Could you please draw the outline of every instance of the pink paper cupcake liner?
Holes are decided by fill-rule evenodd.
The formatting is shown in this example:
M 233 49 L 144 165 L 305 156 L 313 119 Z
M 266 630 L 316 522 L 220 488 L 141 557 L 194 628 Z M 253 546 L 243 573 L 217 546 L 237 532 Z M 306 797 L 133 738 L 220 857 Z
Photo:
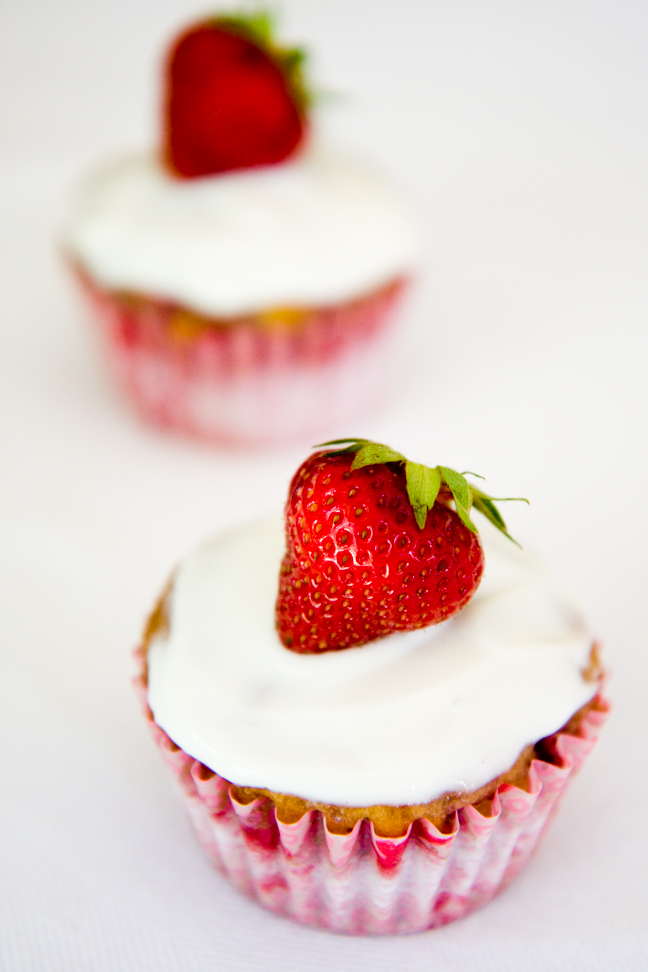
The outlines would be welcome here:
M 569 783 L 594 746 L 609 709 L 601 695 L 596 698 L 597 706 L 585 712 L 576 736 L 560 731 L 544 741 L 553 763 L 534 758 L 528 773 L 528 792 L 510 784 L 499 786 L 487 817 L 474 806 L 463 807 L 450 818 L 449 832 L 442 832 L 424 818 L 414 822 L 402 838 L 381 838 L 368 820 L 359 821 L 348 835 L 330 833 L 321 811 L 311 810 L 295 823 L 287 824 L 276 819 L 274 804 L 266 797 L 244 804 L 238 802 L 229 783 L 176 746 L 154 720 L 147 703 L 143 675 L 138 680 L 138 688 L 156 742 L 177 784 L 198 839 L 217 868 L 241 891 L 279 915 L 336 932 L 355 934 L 394 934 L 424 931 L 463 917 L 490 900 L 511 881 L 529 859 Z
M 334 426 L 340 421 L 377 403 L 393 350 L 389 322 L 407 282 L 402 277 L 364 298 L 341 305 L 300 311 L 297 322 L 290 323 L 290 312 L 282 324 L 281 311 L 277 311 L 275 321 L 244 317 L 224 325 L 200 323 L 201 319 L 168 302 L 146 298 L 132 299 L 102 289 L 77 267 L 76 273 L 99 324 L 112 368 L 142 416 L 155 425 L 217 443 L 254 444 L 299 438 Z

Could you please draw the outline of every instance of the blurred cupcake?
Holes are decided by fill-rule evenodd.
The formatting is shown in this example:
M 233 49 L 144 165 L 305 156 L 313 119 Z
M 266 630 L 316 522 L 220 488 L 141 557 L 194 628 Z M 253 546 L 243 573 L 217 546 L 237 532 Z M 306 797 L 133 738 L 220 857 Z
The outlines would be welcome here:
M 379 395 L 391 351 L 389 323 L 412 269 L 416 250 L 414 229 L 405 207 L 393 189 L 370 167 L 311 134 L 301 52 L 277 47 L 267 17 L 217 17 L 191 26 L 171 45 L 165 67 L 162 153 L 120 159 L 92 174 L 78 192 L 64 230 L 64 249 L 100 323 L 113 367 L 142 414 L 157 424 L 217 442 L 256 443 L 299 437 L 335 425 L 343 416 L 366 407 Z
M 588 628 L 542 570 L 490 525 L 478 537 L 469 515 L 473 507 L 506 532 L 493 500 L 446 466 L 427 469 L 372 443 L 354 443 L 349 451 L 315 454 L 297 471 L 289 492 L 285 528 L 279 519 L 250 525 L 209 542 L 184 560 L 151 618 L 140 650 L 138 684 L 150 727 L 183 796 L 197 835 L 216 866 L 241 890 L 279 914 L 338 932 L 376 934 L 421 931 L 461 917 L 488 901 L 514 877 L 532 853 L 563 792 L 593 746 L 608 709 L 600 694 L 602 669 Z

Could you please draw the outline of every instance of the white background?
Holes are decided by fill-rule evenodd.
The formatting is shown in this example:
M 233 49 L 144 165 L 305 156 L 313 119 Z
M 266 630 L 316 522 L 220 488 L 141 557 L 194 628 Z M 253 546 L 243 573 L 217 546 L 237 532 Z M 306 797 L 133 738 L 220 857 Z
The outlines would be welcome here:
M 140 717 L 130 685 L 132 647 L 156 593 L 182 553 L 215 529 L 281 508 L 290 474 L 310 443 L 268 453 L 225 453 L 166 437 L 141 426 L 109 382 L 56 253 L 56 232 L 71 183 L 89 164 L 119 150 L 155 142 L 157 64 L 166 38 L 198 9 L 188 0 L 116 0 L 101 4 L 70 0 L 5 0 L 0 10 L 1 77 L 0 246 L 2 359 L 2 567 L 0 725 L 0 965 L 6 972 L 291 970 L 516 970 L 643 970 L 648 966 L 647 701 L 646 369 L 648 362 L 648 6 L 640 0 L 474 0 L 292 0 L 283 4 L 284 35 L 311 46 L 318 85 L 344 93 L 325 110 L 327 127 L 375 158 L 401 185 L 420 214 L 426 240 L 420 285 L 406 312 L 402 354 L 383 413 L 332 431 L 381 439 L 420 460 L 479 470 L 493 493 L 528 495 L 533 505 L 509 511 L 511 529 L 575 592 L 605 646 L 614 711 L 603 737 L 529 869 L 496 901 L 466 921 L 418 936 L 380 940 L 338 937 L 293 925 L 244 900 L 206 863 L 191 834 Z

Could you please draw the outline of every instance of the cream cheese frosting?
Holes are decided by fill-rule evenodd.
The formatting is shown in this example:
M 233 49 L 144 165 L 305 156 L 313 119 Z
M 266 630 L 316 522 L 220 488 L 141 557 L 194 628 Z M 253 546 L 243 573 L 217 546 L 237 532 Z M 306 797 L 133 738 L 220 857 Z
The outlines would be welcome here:
M 284 649 L 274 632 L 274 608 L 280 562 L 285 546 L 282 520 L 274 519 L 244 527 L 207 542 L 185 560 L 176 573 L 169 605 L 169 633 L 156 635 L 149 648 L 149 703 L 156 721 L 179 746 L 223 777 L 239 785 L 266 788 L 316 801 L 351 806 L 422 804 L 450 791 L 473 791 L 509 769 L 524 747 L 559 729 L 596 693 L 597 685 L 584 679 L 593 637 L 578 613 L 531 557 L 521 552 L 486 523 L 480 530 L 487 568 L 475 597 L 456 618 L 420 631 L 393 635 L 357 649 L 302 656 Z
M 390 185 L 365 163 L 316 140 L 295 159 L 278 165 L 186 180 L 170 177 L 152 155 L 127 157 L 97 170 L 79 189 L 63 232 L 63 243 L 69 253 L 105 288 L 138 292 L 173 301 L 209 316 L 224 317 L 241 315 L 279 306 L 326 306 L 362 296 L 412 269 L 417 251 L 416 235 L 408 211 Z

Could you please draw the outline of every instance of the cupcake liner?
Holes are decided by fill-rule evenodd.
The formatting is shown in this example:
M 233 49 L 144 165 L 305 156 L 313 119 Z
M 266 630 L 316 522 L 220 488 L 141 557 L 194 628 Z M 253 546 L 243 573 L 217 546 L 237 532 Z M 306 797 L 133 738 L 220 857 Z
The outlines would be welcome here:
M 596 696 L 596 707 L 586 710 L 576 736 L 561 731 L 546 739 L 544 748 L 552 762 L 534 758 L 528 772 L 528 791 L 507 783 L 497 788 L 488 815 L 469 804 L 448 818 L 448 832 L 443 832 L 424 818 L 415 821 L 401 838 L 381 838 L 368 820 L 359 820 L 349 834 L 330 833 L 321 811 L 310 810 L 294 824 L 278 821 L 270 798 L 258 798 L 247 804 L 240 804 L 228 782 L 178 748 L 154 720 L 147 703 L 143 674 L 137 683 L 154 738 L 178 786 L 196 834 L 213 863 L 244 893 L 279 915 L 336 932 L 356 934 L 393 934 L 423 931 L 463 917 L 495 896 L 521 869 L 532 854 L 567 785 L 593 748 L 609 709 L 602 696 Z
M 364 298 L 336 306 L 303 310 L 285 309 L 222 323 L 209 321 L 172 304 L 148 298 L 128 296 L 103 290 L 77 267 L 76 274 L 98 321 L 113 370 L 141 414 L 156 425 L 217 443 L 252 444 L 297 438 L 331 427 L 348 416 L 375 403 L 392 357 L 391 329 L 387 326 L 406 285 L 402 277 Z

